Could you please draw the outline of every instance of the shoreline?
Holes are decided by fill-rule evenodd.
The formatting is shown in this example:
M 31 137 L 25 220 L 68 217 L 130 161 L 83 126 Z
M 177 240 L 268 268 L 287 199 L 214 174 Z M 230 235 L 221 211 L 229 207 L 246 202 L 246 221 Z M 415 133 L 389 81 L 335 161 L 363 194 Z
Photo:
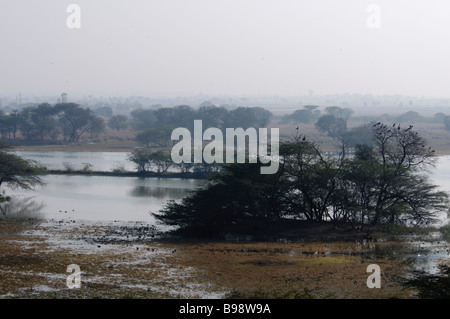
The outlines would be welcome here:
M 206 173 L 184 172 L 166 172 L 162 173 L 152 172 L 137 172 L 127 171 L 123 172 L 105 171 L 95 171 L 73 170 L 46 170 L 46 175 L 63 175 L 102 176 L 127 177 L 132 177 L 149 178 L 153 177 L 162 178 L 172 178 L 195 179 L 206 179 L 209 175 Z
M 79 144 L 57 144 L 53 145 L 49 144 L 39 145 L 15 145 L 15 150 L 20 151 L 39 151 L 48 152 L 52 151 L 57 152 L 131 152 L 136 149 L 142 147 L 135 143 L 91 143 L 83 144 Z M 444 149 L 437 147 L 435 149 L 436 151 L 435 156 L 441 156 L 450 155 L 450 149 Z M 330 149 L 326 148 L 322 150 L 325 152 L 332 152 L 336 150 L 331 148 Z M 154 148 L 155 152 L 156 150 L 165 150 L 161 148 Z
M 15 145 L 15 150 L 20 151 L 27 151 L 58 152 L 131 152 L 140 146 L 136 145 L 108 144 L 99 144 L 93 143 L 91 144 L 77 144 L 55 145 Z

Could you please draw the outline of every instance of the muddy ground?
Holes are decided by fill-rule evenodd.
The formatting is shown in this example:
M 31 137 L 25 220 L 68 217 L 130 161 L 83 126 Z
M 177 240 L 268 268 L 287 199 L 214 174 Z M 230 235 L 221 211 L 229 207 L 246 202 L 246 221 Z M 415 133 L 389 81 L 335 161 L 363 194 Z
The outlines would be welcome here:
M 340 299 L 369 298 L 416 298 L 416 291 L 404 289 L 399 279 L 407 276 L 410 265 L 402 258 L 398 258 L 396 251 L 409 250 L 413 256 L 422 248 L 397 241 L 299 241 L 259 242 L 223 241 L 208 242 L 161 238 L 155 228 L 145 223 L 61 221 L 52 220 L 38 223 L 19 223 L 12 221 L 0 221 L 0 298 L 212 298 L 336 298 Z M 378 264 L 381 270 L 381 288 L 367 288 L 367 279 L 369 275 L 366 268 L 371 264 Z M 81 287 L 69 289 L 67 281 L 72 273 L 67 271 L 67 266 L 77 264 L 81 271 Z

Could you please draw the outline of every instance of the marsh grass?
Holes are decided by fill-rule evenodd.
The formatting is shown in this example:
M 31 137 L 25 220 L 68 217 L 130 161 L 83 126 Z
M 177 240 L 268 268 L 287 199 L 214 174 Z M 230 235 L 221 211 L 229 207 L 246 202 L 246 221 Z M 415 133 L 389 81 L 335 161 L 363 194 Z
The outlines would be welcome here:
M 354 298 L 410 298 L 411 294 L 394 279 L 406 269 L 400 261 L 379 257 L 368 260 L 361 253 L 374 251 L 374 245 L 381 249 L 395 245 L 388 242 L 365 244 L 354 242 L 255 242 L 241 243 L 219 242 L 184 242 L 168 239 L 155 242 L 141 243 L 138 251 L 131 243 L 115 244 L 112 250 L 103 250 L 94 245 L 84 253 L 60 246 L 53 241 L 57 238 L 82 243 L 85 235 L 105 234 L 106 229 L 96 226 L 72 227 L 70 231 L 44 224 L 31 227 L 46 236 L 27 235 L 27 232 L 11 233 L 5 231 L 10 223 L 0 221 L 0 240 L 7 241 L 9 245 L 0 245 L 0 295 L 12 294 L 18 298 L 185 298 L 189 296 L 199 296 L 194 298 L 202 298 L 203 294 L 239 299 L 295 299 Z M 78 263 L 83 271 L 81 289 L 69 290 L 65 285 L 67 264 Z M 373 263 L 380 265 L 382 272 L 382 289 L 370 289 L 366 287 L 367 265 Z M 34 289 L 47 285 L 48 291 Z M 53 238 L 50 242 L 44 238 Z
M 283 243 L 263 242 L 241 243 L 210 242 L 204 243 L 178 245 L 176 250 L 180 252 L 176 263 L 199 269 L 198 276 L 191 279 L 211 283 L 219 289 L 227 291 L 223 297 L 240 299 L 251 298 L 288 299 L 363 298 L 410 298 L 409 292 L 398 283 L 395 277 L 404 271 L 405 267 L 400 261 L 387 259 L 380 257 L 368 260 L 363 253 L 368 253 L 375 249 L 363 244 L 346 242 L 299 242 Z M 379 264 L 382 270 L 383 289 L 369 289 L 366 284 L 367 275 L 366 268 L 371 263 Z M 380 249 L 392 246 L 393 242 L 374 243 Z

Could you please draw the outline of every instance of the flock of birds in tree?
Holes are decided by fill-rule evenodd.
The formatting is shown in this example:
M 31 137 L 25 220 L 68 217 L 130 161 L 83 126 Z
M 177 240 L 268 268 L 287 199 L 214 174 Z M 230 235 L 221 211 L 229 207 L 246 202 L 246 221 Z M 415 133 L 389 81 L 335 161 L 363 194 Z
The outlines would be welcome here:
M 373 125 L 373 127 L 381 126 L 379 127 L 382 128 L 383 126 L 381 122 L 379 122 Z M 403 131 L 406 131 L 404 132 L 411 130 L 413 127 L 413 125 L 409 125 L 409 127 Z M 400 124 L 398 124 L 397 129 L 397 130 L 401 130 L 401 128 Z M 395 122 L 392 126 L 394 129 L 397 124 L 398 123 L 396 123 Z M 390 130 L 386 131 L 388 132 L 392 131 Z M 418 134 L 417 131 L 416 134 Z
M 378 122 L 372 126 L 374 127 L 383 128 L 387 128 L 387 125 L 382 124 L 381 122 Z M 399 131 L 401 130 L 401 126 L 399 122 L 398 125 L 395 121 L 391 128 L 395 130 L 396 124 L 397 126 L 397 131 Z M 413 127 L 413 125 L 409 125 L 409 127 L 403 130 L 406 132 L 412 129 Z M 302 141 L 304 141 L 306 140 L 306 136 L 303 136 Z M 428 149 L 432 151 L 434 154 L 435 150 L 431 150 L 431 145 Z M 392 131 L 389 128 L 386 132 L 388 133 Z M 378 135 L 382 135 L 383 133 L 384 132 L 379 132 Z M 299 126 L 296 127 L 297 133 L 299 129 Z M 415 132 L 416 135 L 418 135 L 418 132 Z M 423 149 L 425 146 L 426 145 L 422 145 Z
M 305 141 L 306 140 L 306 136 L 303 136 L 302 141 Z M 299 129 L 299 126 L 296 127 L 297 133 Z
M 384 125 L 380 122 L 377 123 L 373 125 L 373 127 L 377 127 L 381 128 L 386 127 L 388 126 Z M 394 123 L 392 126 L 393 130 L 397 124 L 397 130 L 400 131 L 401 129 L 401 128 L 400 124 Z M 406 132 L 412 129 L 413 127 L 413 125 L 409 125 L 409 127 L 408 128 L 403 131 Z M 431 150 L 431 146 L 427 149 L 434 153 L 435 151 L 436 150 Z M 386 131 L 387 133 L 391 132 L 391 129 L 389 129 Z M 379 132 L 378 135 L 384 134 L 383 133 L 383 132 Z M 426 146 L 422 144 L 422 148 L 424 148 Z M 418 132 L 415 132 L 416 135 L 418 135 Z

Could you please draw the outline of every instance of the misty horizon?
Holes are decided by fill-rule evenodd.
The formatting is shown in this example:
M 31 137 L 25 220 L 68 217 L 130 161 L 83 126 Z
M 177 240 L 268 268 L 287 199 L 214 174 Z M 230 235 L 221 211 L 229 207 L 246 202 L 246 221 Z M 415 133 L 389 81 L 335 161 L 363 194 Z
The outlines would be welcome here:
M 307 1 L 214 1 L 198 0 L 186 1 L 174 0 L 161 2 L 134 0 L 123 2 L 74 0 L 74 2 L 45 0 L 34 3 L 23 1 L 3 1 L 0 7 L 0 37 L 2 45 L 0 52 L 0 98 L 17 96 L 57 96 L 66 91 L 71 97 L 92 96 L 141 96 L 170 98 L 201 96 L 234 97 L 289 97 L 338 95 L 405 96 L 421 98 L 450 98 L 446 84 L 450 82 L 450 45 L 445 41 L 450 28 L 448 17 L 450 4 L 444 1 L 349 1 L 337 3 L 329 0 L 314 3 Z M 80 7 L 80 28 L 70 28 L 68 7 L 72 2 Z

